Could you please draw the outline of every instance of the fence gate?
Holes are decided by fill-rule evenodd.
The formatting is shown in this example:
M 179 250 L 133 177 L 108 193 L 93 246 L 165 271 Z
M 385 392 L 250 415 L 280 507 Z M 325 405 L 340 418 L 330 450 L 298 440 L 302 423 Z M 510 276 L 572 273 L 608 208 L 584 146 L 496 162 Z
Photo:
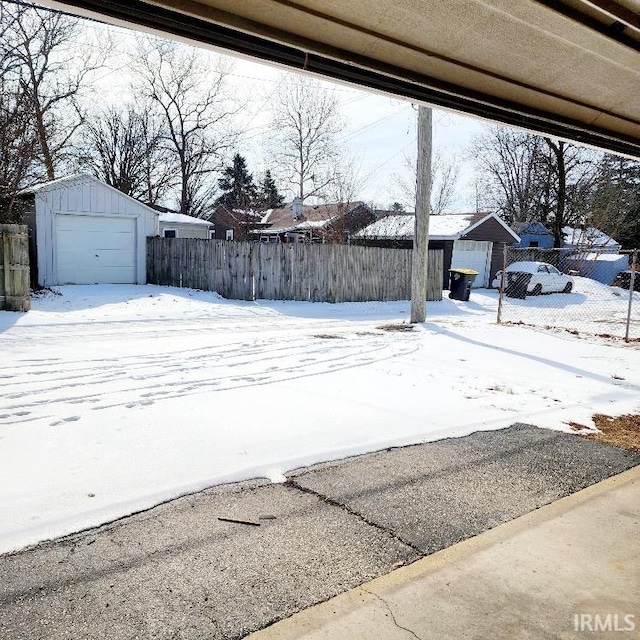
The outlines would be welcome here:
M 17 311 L 28 311 L 30 307 L 30 283 L 28 237 L 27 227 L 23 225 L 0 225 L 0 310 Z

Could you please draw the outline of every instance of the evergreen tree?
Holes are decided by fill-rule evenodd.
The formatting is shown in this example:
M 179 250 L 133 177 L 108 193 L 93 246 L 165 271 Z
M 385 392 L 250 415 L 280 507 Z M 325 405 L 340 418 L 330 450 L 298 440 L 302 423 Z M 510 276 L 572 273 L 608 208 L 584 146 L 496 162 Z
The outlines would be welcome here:
M 640 162 L 625 158 L 611 155 L 605 155 L 600 162 L 594 187 L 588 221 L 589 225 L 601 229 L 620 242 L 625 249 L 632 249 L 640 246 Z
M 219 188 L 223 191 L 222 195 L 218 198 L 217 202 L 224 205 L 231 210 L 234 209 L 248 209 L 256 203 L 257 191 L 252 176 L 248 171 L 245 158 L 238 153 L 236 153 L 233 158 L 232 164 L 223 169 L 222 176 L 218 181 Z
M 279 192 L 270 170 L 266 170 L 264 177 L 259 189 L 257 204 L 262 208 L 269 209 L 278 208 L 284 205 L 284 196 Z

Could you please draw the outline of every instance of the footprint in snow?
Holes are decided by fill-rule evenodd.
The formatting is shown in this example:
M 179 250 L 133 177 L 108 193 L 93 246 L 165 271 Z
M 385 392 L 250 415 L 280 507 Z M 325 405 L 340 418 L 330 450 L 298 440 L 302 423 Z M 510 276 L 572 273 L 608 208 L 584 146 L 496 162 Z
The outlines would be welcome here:
M 58 426 L 62 424 L 70 422 L 74 422 L 80 420 L 80 416 L 69 416 L 71 417 L 64 418 L 55 422 L 51 423 L 50 422 L 50 426 Z
M 134 408 L 144 406 L 148 406 L 153 404 L 155 403 L 151 400 L 141 400 L 143 401 L 129 403 L 124 406 L 127 408 Z

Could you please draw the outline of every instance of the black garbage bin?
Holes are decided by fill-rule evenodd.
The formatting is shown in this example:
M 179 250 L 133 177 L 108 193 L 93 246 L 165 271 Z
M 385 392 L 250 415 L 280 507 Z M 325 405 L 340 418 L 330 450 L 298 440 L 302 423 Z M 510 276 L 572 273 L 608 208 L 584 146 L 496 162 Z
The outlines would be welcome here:
M 457 300 L 468 301 L 470 297 L 470 292 L 472 284 L 479 273 L 475 270 L 463 268 L 455 268 L 449 270 L 450 274 L 449 294 L 449 298 Z
M 531 273 L 516 271 L 506 272 L 507 277 L 505 291 L 506 296 L 514 298 L 525 299 L 530 281 L 532 277 Z

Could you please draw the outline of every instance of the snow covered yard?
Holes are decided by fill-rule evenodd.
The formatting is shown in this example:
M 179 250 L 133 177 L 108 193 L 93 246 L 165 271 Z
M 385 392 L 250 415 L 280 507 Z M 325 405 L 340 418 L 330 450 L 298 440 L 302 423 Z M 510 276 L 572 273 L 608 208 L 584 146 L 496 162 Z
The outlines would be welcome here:
M 569 294 L 559 293 L 537 296 L 528 296 L 523 300 L 504 296 L 502 320 L 506 322 L 522 322 L 528 325 L 559 327 L 595 335 L 605 335 L 624 337 L 625 333 L 627 316 L 629 312 L 629 290 L 605 285 L 590 278 L 575 276 L 573 292 Z M 633 292 L 633 302 L 631 310 L 630 338 L 640 339 L 640 292 Z
M 0 311 L 0 553 L 102 523 L 179 495 L 219 483 L 258 477 L 281 481 L 288 470 L 308 464 L 387 447 L 463 435 L 477 430 L 502 428 L 519 421 L 564 430 L 570 421 L 590 425 L 593 412 L 615 415 L 640 412 L 640 349 L 636 346 L 495 324 L 497 292 L 475 290 L 469 303 L 447 300 L 428 304 L 428 322 L 412 331 L 385 331 L 378 327 L 407 320 L 409 302 L 328 304 L 260 301 L 256 303 L 227 301 L 212 293 L 162 287 L 120 286 L 60 287 L 60 295 L 46 294 L 34 300 L 32 312 L 22 315 Z

